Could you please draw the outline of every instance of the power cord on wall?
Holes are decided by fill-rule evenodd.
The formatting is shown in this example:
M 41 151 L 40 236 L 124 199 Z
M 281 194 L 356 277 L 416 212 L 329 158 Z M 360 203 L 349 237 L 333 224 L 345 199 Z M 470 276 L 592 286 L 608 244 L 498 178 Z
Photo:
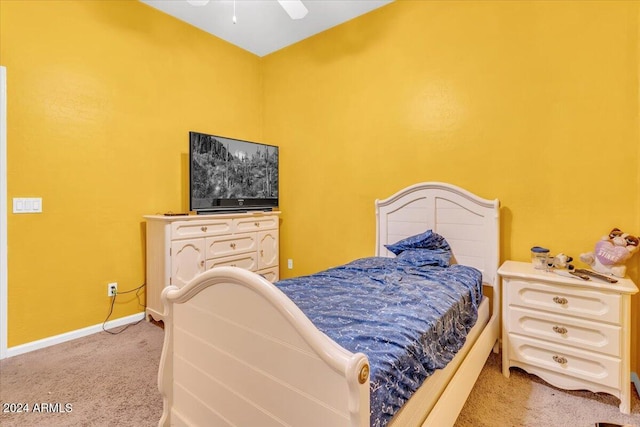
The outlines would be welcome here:
M 119 334 L 125 331 L 128 327 L 136 325 L 140 323 L 144 318 L 144 317 L 138 321 L 133 323 L 130 323 L 124 326 L 119 330 L 115 331 L 106 329 L 105 325 L 109 319 L 112 314 L 117 295 L 121 294 L 125 294 L 135 292 L 138 300 L 138 305 L 144 308 L 144 304 L 141 303 L 140 295 L 139 292 L 147 285 L 144 283 L 137 288 L 127 291 L 121 291 L 115 292 L 111 298 L 111 302 L 108 314 L 105 320 L 102 325 L 102 330 L 110 334 L 115 335 Z

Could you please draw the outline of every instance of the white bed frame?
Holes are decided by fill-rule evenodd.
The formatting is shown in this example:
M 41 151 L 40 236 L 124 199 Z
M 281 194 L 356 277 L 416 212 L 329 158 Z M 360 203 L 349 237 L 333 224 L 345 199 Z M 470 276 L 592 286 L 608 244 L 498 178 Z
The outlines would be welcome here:
M 234 267 L 219 267 L 203 273 L 181 288 L 170 286 L 163 291 L 165 338 L 160 365 L 158 382 L 164 405 L 160 426 L 240 426 L 369 427 L 369 365 L 365 354 L 349 352 L 318 330 L 294 303 L 272 284 L 257 274 Z M 492 311 L 486 297 L 481 306 L 481 318 L 470 332 L 464 347 L 446 368 L 435 372 L 394 417 L 389 426 L 453 426 L 492 348 L 498 351 L 500 290 L 497 272 L 499 261 L 499 200 L 486 200 L 450 184 L 430 182 L 413 185 L 384 200 L 376 200 L 376 256 L 393 256 L 383 245 L 432 229 L 448 240 L 458 263 L 474 266 L 483 272 L 483 283 L 492 289 Z

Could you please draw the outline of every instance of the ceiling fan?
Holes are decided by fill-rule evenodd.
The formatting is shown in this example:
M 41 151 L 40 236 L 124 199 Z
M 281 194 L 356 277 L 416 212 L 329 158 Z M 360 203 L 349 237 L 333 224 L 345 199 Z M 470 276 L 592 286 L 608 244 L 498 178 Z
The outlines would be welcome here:
M 277 0 L 290 17 L 292 19 L 296 20 L 304 18 L 307 14 L 308 10 L 302 2 L 301 0 Z M 195 6 L 203 6 L 209 3 L 210 0 L 186 0 L 190 5 Z

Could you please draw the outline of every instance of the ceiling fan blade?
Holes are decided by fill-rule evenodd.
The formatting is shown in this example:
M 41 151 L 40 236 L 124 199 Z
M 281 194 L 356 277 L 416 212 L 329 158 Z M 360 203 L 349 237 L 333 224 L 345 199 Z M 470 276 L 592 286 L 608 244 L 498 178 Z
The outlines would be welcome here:
M 304 18 L 308 14 L 308 9 L 304 5 L 301 0 L 277 0 L 291 18 L 295 20 Z
M 193 6 L 203 6 L 208 4 L 209 2 L 209 0 L 186 0 L 187 2 L 188 3 Z

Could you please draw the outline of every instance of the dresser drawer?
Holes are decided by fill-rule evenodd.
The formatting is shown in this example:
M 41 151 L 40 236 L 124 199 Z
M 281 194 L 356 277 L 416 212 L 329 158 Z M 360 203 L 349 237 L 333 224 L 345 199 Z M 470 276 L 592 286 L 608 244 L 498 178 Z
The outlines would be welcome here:
M 575 378 L 581 381 L 586 381 L 617 389 L 621 386 L 620 381 L 621 363 L 620 359 L 592 353 L 570 347 L 539 340 L 532 339 L 512 334 L 509 334 L 509 349 L 510 359 L 549 370 L 557 373 Z
M 259 274 L 269 281 L 271 282 L 275 282 L 279 280 L 279 268 L 277 267 L 271 267 L 273 268 L 262 269 L 256 272 Z
M 257 215 L 252 217 L 234 219 L 233 225 L 234 229 L 234 232 L 255 232 L 263 230 L 272 229 L 278 228 L 278 217 L 274 215 Z
M 206 270 L 216 267 L 226 266 L 230 266 L 239 267 L 251 271 L 256 271 L 257 267 L 257 261 L 255 253 L 246 253 L 232 256 L 224 257 L 219 258 L 211 260 L 207 260 L 206 265 Z
M 176 221 L 171 224 L 171 229 L 172 239 L 176 239 L 202 237 L 219 234 L 230 233 L 233 225 L 232 219 L 214 219 L 203 221 Z
M 217 257 L 243 253 L 257 250 L 257 241 L 255 233 L 247 233 L 243 234 L 239 234 L 211 237 L 206 239 L 207 252 L 206 255 L 207 259 Z
M 594 322 L 573 317 L 530 310 L 518 307 L 511 307 L 508 314 L 509 331 L 513 333 L 551 341 L 591 351 L 595 351 L 617 357 L 621 356 L 621 344 L 622 328 L 614 325 Z
M 553 286 L 534 281 L 506 280 L 507 303 L 511 306 L 519 306 L 575 316 L 596 321 L 617 324 L 621 324 L 621 295 L 595 291 L 587 289 L 565 286 Z

